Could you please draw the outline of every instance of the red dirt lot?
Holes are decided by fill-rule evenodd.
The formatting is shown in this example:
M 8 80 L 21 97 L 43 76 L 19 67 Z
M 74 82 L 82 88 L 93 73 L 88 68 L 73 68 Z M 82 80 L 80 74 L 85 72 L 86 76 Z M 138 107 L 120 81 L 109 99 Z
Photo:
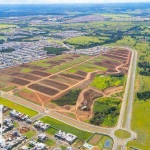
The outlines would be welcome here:
M 41 105 L 40 100 L 39 102 L 38 98 L 34 92 L 30 93 L 25 92 L 21 91 L 17 94 L 19 94 L 20 97 L 21 95 L 21 97 L 34 103 L 39 104 Z
M 48 95 L 52 96 L 60 92 L 56 90 L 49 87 L 44 86 L 39 84 L 32 84 L 28 86 L 29 88 L 40 92 Z
M 91 118 L 92 116 L 92 112 L 93 102 L 94 102 L 96 98 L 104 96 L 102 94 L 92 89 L 87 89 L 81 92 L 77 102 L 77 106 L 76 104 L 77 107 L 76 116 L 80 121 L 84 121 Z
M 128 60 L 127 59 L 127 58 L 122 57 L 113 55 L 114 54 L 110 55 L 112 54 L 101 54 L 104 56 L 108 57 L 119 60 L 124 61 Z
M 54 66 L 59 65 L 67 61 L 63 60 L 61 60 L 55 61 L 51 60 L 47 62 L 51 64 Z
M 108 69 L 107 72 L 110 73 L 116 73 L 118 71 L 114 69 Z
M 31 72 L 29 73 L 32 74 L 44 77 L 50 76 L 52 74 L 49 74 L 49 73 L 36 70 L 34 70 Z
M 107 68 L 114 69 L 118 66 L 115 65 L 106 63 L 102 61 L 103 62 L 99 62 L 95 63 L 96 65 L 101 66 Z
M 108 65 L 112 65 L 117 66 L 121 65 L 121 63 L 116 61 L 105 59 L 101 62 L 107 63 Z
M 99 97 L 102 97 L 102 94 L 97 92 L 96 91 L 92 89 L 88 89 L 85 93 L 84 91 L 83 97 L 83 101 L 81 102 L 81 106 L 79 106 L 79 110 L 80 109 L 84 106 L 85 106 L 90 110 L 91 110 L 91 106 L 92 106 L 94 100 Z
M 87 73 L 83 71 L 77 71 L 75 74 L 85 77 L 87 76 Z
M 70 85 L 76 84 L 78 82 L 76 80 L 72 80 L 68 78 L 62 76 L 56 75 L 51 77 L 50 78 L 50 79 L 60 82 Z
M 16 84 L 24 86 L 30 83 L 29 81 L 18 78 L 12 78 L 10 82 Z
M 84 80 L 84 77 L 73 74 L 60 74 L 61 76 L 65 76 L 65 77 L 77 80 L 81 81 L 79 80 Z
M 56 88 L 60 90 L 64 90 L 68 88 L 70 86 L 60 83 L 61 82 L 57 82 L 52 80 L 43 80 L 41 81 L 40 82 L 40 83 L 50 86 Z
M 40 77 L 29 74 L 21 73 L 15 72 L 10 74 L 13 76 L 20 77 L 21 78 L 34 81 L 41 79 Z
M 49 101 L 50 101 L 51 98 L 50 97 L 37 92 L 38 93 L 36 93 L 44 104 Z
M 38 66 L 33 65 L 29 64 L 31 65 L 27 64 L 22 65 L 18 66 L 21 68 L 27 68 L 40 70 L 46 70 L 46 68 Z

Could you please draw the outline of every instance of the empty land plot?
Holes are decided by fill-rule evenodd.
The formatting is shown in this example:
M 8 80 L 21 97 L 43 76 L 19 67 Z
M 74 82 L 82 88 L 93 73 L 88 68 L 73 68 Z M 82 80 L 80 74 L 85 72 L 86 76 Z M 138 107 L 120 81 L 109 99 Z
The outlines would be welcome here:
M 92 107 L 93 101 L 97 98 L 102 97 L 102 94 L 92 89 L 88 89 L 83 95 L 83 99 L 81 103 L 81 106 L 86 106 L 90 111 L 91 109 L 91 105 Z
M 122 57 L 109 54 L 101 54 L 104 56 L 108 57 L 119 60 L 124 61 L 128 60 L 127 59 L 127 58 Z
M 43 71 L 47 69 L 48 68 L 37 66 L 32 66 L 34 65 L 30 66 L 29 67 L 29 68 L 37 70 L 42 70 Z
M 70 85 L 76 84 L 78 82 L 75 80 L 73 80 L 62 76 L 56 75 L 51 77 L 50 78 L 50 79 L 64 83 Z
M 65 77 L 77 80 L 81 81 L 79 80 L 84 80 L 86 78 L 73 74 L 60 74 L 61 76 L 65 76 Z
M 41 104 L 36 94 L 35 93 L 35 92 L 25 89 L 22 90 L 18 92 L 17 93 L 18 96 L 23 98 L 27 100 L 37 104 Z
M 112 51 L 110 54 L 118 55 L 124 57 L 128 57 L 128 53 L 126 54 L 120 53 L 122 52 Z
M 40 92 L 48 95 L 52 96 L 60 92 L 56 90 L 49 87 L 44 86 L 39 84 L 32 84 L 28 86 L 28 87 L 32 89 Z
M 49 63 L 53 66 L 62 64 L 63 63 L 67 61 L 63 60 L 59 60 L 57 61 L 51 60 L 47 62 Z
M 86 77 L 87 75 L 87 73 L 82 71 L 77 71 L 76 74 L 82 76 Z
M 30 83 L 29 81 L 18 78 L 12 78 L 10 82 L 16 84 L 24 86 Z
M 60 83 L 61 82 L 57 82 L 52 80 L 43 80 L 41 81 L 40 82 L 40 83 L 50 86 L 51 86 L 60 90 L 64 90 L 68 88 L 70 86 Z
M 116 67 L 116 65 L 110 64 L 108 64 L 104 62 L 98 62 L 94 64 L 97 64 L 95 65 L 101 66 L 107 68 L 115 69 Z
M 40 77 L 28 74 L 20 73 L 13 73 L 10 75 L 15 76 L 29 80 L 31 80 L 35 81 L 40 79 Z
M 32 74 L 44 77 L 49 76 L 50 76 L 50 74 L 46 72 L 39 71 L 35 70 L 31 71 L 33 72 L 29 72 Z
M 121 63 L 116 61 L 106 59 L 105 58 L 102 62 L 106 63 L 110 65 L 113 65 L 117 66 L 121 65 Z
M 95 146 L 98 145 L 99 142 L 102 137 L 102 135 L 98 134 L 94 134 L 94 136 L 87 142 L 90 144 Z

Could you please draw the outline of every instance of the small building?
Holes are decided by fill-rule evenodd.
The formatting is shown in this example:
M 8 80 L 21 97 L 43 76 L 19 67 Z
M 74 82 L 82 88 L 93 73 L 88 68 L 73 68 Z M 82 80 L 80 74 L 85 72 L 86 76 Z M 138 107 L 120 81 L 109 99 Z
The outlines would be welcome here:
M 70 144 L 72 144 L 77 138 L 78 137 L 70 133 L 66 133 L 60 130 L 55 134 L 56 139 L 57 138 L 63 140 L 69 143 Z
M 47 149 L 45 144 L 43 143 L 37 143 L 35 147 L 33 148 L 36 150 L 46 150 Z
M 28 150 L 30 149 L 26 146 L 22 146 L 21 149 L 22 150 Z
M 44 134 L 39 134 L 38 136 L 38 140 L 42 142 L 44 142 L 49 138 Z

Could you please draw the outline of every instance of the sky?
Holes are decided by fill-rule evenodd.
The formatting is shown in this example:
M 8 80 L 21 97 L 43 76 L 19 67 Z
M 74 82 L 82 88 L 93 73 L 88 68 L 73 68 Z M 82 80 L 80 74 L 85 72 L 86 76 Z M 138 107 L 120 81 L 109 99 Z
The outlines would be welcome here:
M 150 0 L 0 0 L 0 4 L 45 4 L 60 3 L 114 3 L 116 2 L 123 3 L 127 2 L 125 3 L 132 2 L 150 2 Z

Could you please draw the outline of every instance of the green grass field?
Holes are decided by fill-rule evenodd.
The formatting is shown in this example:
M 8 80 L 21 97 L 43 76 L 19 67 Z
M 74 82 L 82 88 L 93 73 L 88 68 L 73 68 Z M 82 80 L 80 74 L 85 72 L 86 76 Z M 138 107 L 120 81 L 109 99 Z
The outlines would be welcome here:
M 18 111 L 30 116 L 31 117 L 32 117 L 38 114 L 38 112 L 28 108 L 24 106 L 18 104 L 14 102 L 8 100 L 4 98 L 0 97 L 0 104 L 1 104 L 9 108 L 14 109 L 17 111 Z
M 40 120 L 46 123 L 48 123 L 53 127 L 69 133 L 71 133 L 75 135 L 79 138 L 84 139 L 82 140 L 87 140 L 92 134 L 92 133 L 81 130 L 71 126 L 62 122 L 57 120 L 50 117 L 46 117 L 48 116 L 44 117 Z M 48 131 L 52 129 L 50 128 L 46 130 L 46 132 L 51 134 L 51 131 Z
M 149 131 L 150 127 L 150 123 L 148 118 L 150 118 L 150 100 L 146 100 L 148 101 L 135 101 L 133 104 L 133 109 L 132 118 L 131 129 L 137 133 L 137 140 L 132 141 L 128 143 L 128 150 L 129 150 L 130 145 L 131 146 L 142 150 L 148 150 L 150 147 L 150 129 Z
M 118 131 L 114 131 L 116 132 L 114 133 L 116 137 L 123 139 L 126 139 L 131 137 L 131 135 L 128 131 L 122 130 L 116 130 Z

